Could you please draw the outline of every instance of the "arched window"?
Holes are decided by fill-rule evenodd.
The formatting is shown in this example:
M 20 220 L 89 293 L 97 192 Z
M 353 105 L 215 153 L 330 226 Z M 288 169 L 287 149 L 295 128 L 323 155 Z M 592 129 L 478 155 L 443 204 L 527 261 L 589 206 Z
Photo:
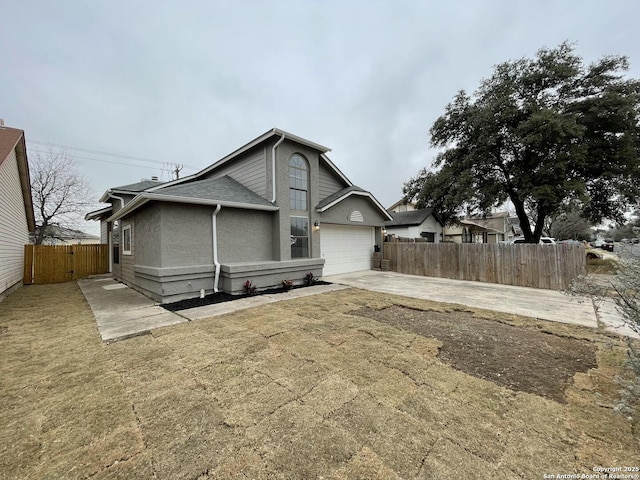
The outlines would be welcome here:
M 306 161 L 299 154 L 295 154 L 291 157 L 289 170 L 290 190 L 290 210 L 307 211 L 308 175 L 308 169 Z

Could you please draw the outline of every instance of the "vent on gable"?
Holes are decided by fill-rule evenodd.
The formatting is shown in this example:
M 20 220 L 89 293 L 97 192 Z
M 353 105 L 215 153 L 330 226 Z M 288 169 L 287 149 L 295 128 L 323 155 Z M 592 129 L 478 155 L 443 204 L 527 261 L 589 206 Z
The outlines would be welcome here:
M 350 213 L 349 217 L 349 221 L 356 222 L 363 222 L 364 220 L 363 215 L 360 211 L 356 210 L 355 210 Z

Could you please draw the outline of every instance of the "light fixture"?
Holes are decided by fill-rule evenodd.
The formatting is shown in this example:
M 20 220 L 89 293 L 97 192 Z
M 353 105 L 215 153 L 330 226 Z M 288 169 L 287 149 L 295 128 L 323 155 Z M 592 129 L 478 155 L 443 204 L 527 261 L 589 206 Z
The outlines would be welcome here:
M 314 224 L 314 228 L 317 232 L 320 229 L 320 225 L 318 221 L 315 221 Z

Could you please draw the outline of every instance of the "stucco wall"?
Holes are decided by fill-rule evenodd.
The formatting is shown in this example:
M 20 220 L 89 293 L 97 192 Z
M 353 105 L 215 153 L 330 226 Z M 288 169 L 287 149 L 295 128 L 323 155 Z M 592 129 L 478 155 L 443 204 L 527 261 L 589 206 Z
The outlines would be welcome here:
M 161 267 L 179 267 L 209 264 L 213 263 L 212 238 L 212 224 L 211 217 L 214 207 L 182 204 L 175 204 L 165 202 L 161 203 L 161 240 L 160 244 L 161 252 Z
M 29 243 L 27 220 L 19 177 L 16 155 L 14 150 L 0 165 L 0 289 L 0 299 L 5 291 L 22 281 L 24 270 L 24 245 Z
M 152 203 L 145 206 L 136 212 L 135 217 L 135 261 L 136 265 L 154 266 L 160 267 L 162 263 L 161 254 L 161 245 L 162 241 L 161 232 L 161 205 L 157 203 Z
M 274 214 L 270 212 L 226 208 L 222 208 L 217 217 L 219 263 L 272 260 L 273 256 L 272 241 L 273 243 L 272 228 Z

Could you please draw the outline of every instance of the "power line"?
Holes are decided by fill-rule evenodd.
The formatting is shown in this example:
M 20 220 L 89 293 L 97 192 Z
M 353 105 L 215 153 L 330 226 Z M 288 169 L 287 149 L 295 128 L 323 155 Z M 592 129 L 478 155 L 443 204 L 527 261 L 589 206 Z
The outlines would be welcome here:
M 94 161 L 103 163 L 107 163 L 128 166 L 132 167 L 145 168 L 151 168 L 143 165 L 136 165 L 134 164 L 101 159 L 91 157 L 87 157 L 74 155 L 73 157 L 78 159 Z M 27 149 L 32 152 L 39 153 L 48 154 L 49 152 L 44 150 L 40 150 L 30 147 Z M 165 162 L 160 162 L 164 168 Z
M 83 152 L 126 159 L 130 159 L 153 163 L 165 164 L 167 162 L 148 158 L 102 151 L 98 150 L 61 144 L 57 144 L 53 143 L 34 140 L 29 140 L 28 143 L 32 143 L 47 146 Z M 183 165 L 194 170 L 198 170 L 200 168 L 188 165 Z M 92 159 L 88 157 L 77 157 L 79 158 Z

